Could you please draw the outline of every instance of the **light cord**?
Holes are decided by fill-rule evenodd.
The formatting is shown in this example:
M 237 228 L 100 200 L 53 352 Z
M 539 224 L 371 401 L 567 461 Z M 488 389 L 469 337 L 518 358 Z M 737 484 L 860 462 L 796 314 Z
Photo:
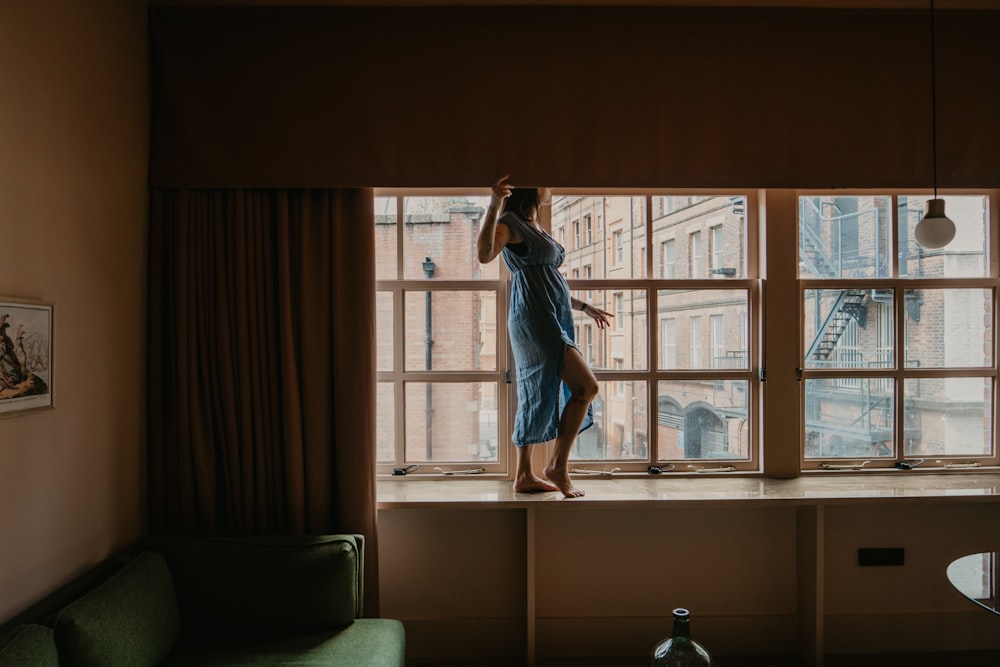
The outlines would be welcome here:
M 931 102 L 932 116 L 932 160 L 933 182 L 934 198 L 937 199 L 937 134 L 936 130 L 937 126 L 936 117 L 936 77 L 935 28 L 935 19 L 934 0 L 930 0 L 930 31 L 931 41 L 930 48 L 931 60 L 931 82 L 932 98 Z

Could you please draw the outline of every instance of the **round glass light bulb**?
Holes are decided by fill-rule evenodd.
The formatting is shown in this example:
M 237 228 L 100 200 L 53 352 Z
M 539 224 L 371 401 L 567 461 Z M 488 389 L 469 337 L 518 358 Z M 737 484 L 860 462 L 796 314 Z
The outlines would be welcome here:
M 945 215 L 945 200 L 938 198 L 927 200 L 925 216 L 917 223 L 915 230 L 916 241 L 925 249 L 936 249 L 944 247 L 953 240 L 956 230 L 954 222 Z

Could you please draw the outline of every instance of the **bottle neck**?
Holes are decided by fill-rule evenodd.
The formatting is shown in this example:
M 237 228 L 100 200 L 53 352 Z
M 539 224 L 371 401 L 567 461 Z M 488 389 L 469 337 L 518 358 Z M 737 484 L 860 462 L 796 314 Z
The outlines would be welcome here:
M 673 631 L 672 638 L 691 639 L 690 630 L 690 619 L 674 617 Z

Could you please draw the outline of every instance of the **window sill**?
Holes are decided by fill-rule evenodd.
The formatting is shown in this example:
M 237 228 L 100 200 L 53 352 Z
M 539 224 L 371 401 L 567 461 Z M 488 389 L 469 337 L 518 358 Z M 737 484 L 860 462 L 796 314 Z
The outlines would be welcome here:
M 587 493 L 582 498 L 566 499 L 556 492 L 537 494 L 514 493 L 509 480 L 483 478 L 467 479 L 379 480 L 377 484 L 377 509 L 435 508 L 440 509 L 502 509 L 539 507 L 539 503 L 546 503 L 548 508 L 582 505 L 605 509 L 622 508 L 662 508 L 667 502 L 672 507 L 775 506 L 866 504 L 873 502 L 1000 502 L 1000 475 L 978 472 L 974 474 L 919 474 L 905 473 L 897 475 L 842 474 L 806 475 L 792 479 L 749 477 L 674 478 L 670 477 L 631 478 L 574 478 L 574 484 Z

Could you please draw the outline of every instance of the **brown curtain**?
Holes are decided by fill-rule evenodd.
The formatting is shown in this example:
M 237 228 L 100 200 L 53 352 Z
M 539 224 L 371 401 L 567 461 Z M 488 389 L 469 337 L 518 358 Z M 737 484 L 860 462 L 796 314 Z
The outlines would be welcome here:
M 281 534 L 360 533 L 366 537 L 366 613 L 377 614 L 377 548 L 374 475 L 374 244 L 372 191 L 364 189 L 315 190 L 155 190 L 152 199 L 150 242 L 149 424 L 150 523 L 153 533 L 238 534 Z

